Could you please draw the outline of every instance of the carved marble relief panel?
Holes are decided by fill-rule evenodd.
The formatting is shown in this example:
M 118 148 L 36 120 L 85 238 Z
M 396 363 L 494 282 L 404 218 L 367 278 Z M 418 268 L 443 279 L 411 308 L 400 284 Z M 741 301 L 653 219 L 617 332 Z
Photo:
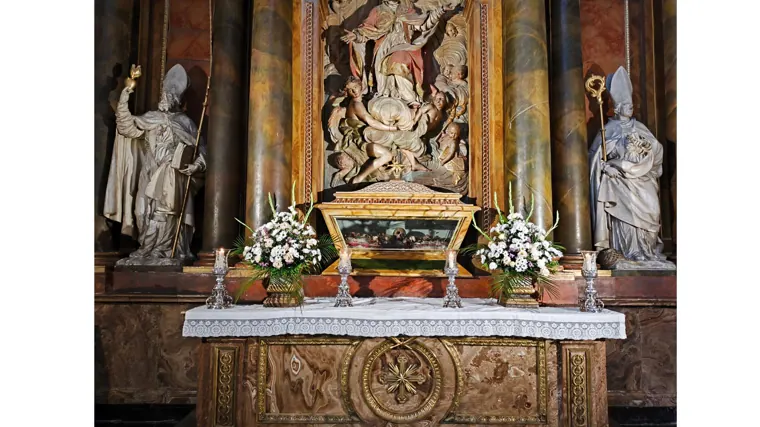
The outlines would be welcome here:
M 526 424 L 558 426 L 557 345 L 546 341 L 503 338 L 415 338 L 408 337 L 363 339 L 336 337 L 308 337 L 294 336 L 253 339 L 248 351 L 256 353 L 246 357 L 247 367 L 241 383 L 246 390 L 240 418 L 242 424 L 316 425 L 431 426 L 444 424 L 475 425 L 521 425 Z
M 469 125 L 470 79 L 468 75 L 468 26 L 465 13 L 466 0 L 322 0 L 323 19 L 320 38 L 322 59 L 322 133 L 324 137 L 324 190 L 352 183 L 386 181 L 392 178 L 390 165 L 403 166 L 404 180 L 467 194 L 469 189 Z

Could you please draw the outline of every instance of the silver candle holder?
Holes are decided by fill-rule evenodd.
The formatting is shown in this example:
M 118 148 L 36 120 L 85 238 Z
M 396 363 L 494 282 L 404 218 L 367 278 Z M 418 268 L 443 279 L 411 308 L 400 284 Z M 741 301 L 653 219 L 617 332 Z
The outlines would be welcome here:
M 446 263 L 444 268 L 444 272 L 448 277 L 448 283 L 446 289 L 446 294 L 443 300 L 443 307 L 458 308 L 462 308 L 461 299 L 458 292 L 458 289 L 455 282 L 455 278 L 459 271 L 456 259 L 457 257 L 457 250 L 453 249 L 449 249 L 445 251 L 446 257 Z
M 226 309 L 234 306 L 233 299 L 229 294 L 224 284 L 225 277 L 229 270 L 228 263 L 228 252 L 230 251 L 225 252 L 224 248 L 220 248 L 216 251 L 215 262 L 213 269 L 213 273 L 216 277 L 216 284 L 212 290 L 211 296 L 206 299 L 206 305 L 208 309 Z
M 338 292 L 336 298 L 335 307 L 353 307 L 352 297 L 350 293 L 350 289 L 347 281 L 348 277 L 352 270 L 351 259 L 351 248 L 343 247 L 339 254 L 340 258 L 337 270 L 341 276 L 341 281 L 338 287 Z
M 585 312 L 593 312 L 595 313 L 603 311 L 604 306 L 603 302 L 597 297 L 597 292 L 594 286 L 595 279 L 598 275 L 596 259 L 599 251 L 580 251 L 583 258 L 582 275 L 585 278 L 586 284 L 585 294 L 579 297 L 579 303 L 580 311 Z

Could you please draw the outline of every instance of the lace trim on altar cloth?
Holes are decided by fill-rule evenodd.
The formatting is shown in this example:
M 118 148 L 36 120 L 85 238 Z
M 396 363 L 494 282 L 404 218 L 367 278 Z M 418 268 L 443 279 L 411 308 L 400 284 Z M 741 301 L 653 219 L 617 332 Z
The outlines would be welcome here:
M 226 310 L 209 310 L 204 307 L 198 307 L 187 312 L 183 328 L 183 337 L 260 337 L 290 334 L 307 335 L 340 335 L 361 337 L 422 336 L 473 336 L 477 337 L 494 336 L 528 337 L 555 340 L 626 339 L 624 314 L 608 310 L 598 313 L 583 313 L 574 308 L 544 307 L 537 309 L 517 309 L 498 306 L 492 300 L 476 299 L 464 299 L 465 307 L 461 309 L 445 309 L 435 303 L 443 303 L 440 298 L 410 298 L 405 301 L 398 302 L 399 298 L 378 298 L 370 300 L 387 300 L 368 304 L 357 303 L 351 308 L 335 308 L 331 306 L 332 298 L 309 302 L 302 308 L 265 308 L 261 306 L 240 306 Z

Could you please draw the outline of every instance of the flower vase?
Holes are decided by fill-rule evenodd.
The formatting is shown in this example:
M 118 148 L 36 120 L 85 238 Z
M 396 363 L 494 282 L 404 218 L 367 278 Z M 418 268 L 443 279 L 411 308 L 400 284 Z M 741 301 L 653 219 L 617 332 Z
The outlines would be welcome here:
M 505 295 L 503 289 L 499 294 L 497 301 L 498 304 L 506 307 L 521 308 L 539 308 L 538 293 L 536 288 L 534 279 L 530 277 L 526 277 L 521 281 L 519 285 L 513 287 L 512 291 L 509 295 Z
M 267 295 L 263 302 L 264 307 L 296 307 L 300 306 L 303 300 L 303 287 L 300 280 L 294 281 L 273 280 L 267 276 L 263 284 L 266 290 Z

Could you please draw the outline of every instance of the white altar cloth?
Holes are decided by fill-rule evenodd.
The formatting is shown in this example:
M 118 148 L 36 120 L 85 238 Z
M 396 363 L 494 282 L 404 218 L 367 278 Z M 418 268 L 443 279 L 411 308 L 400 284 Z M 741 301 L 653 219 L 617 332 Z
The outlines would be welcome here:
M 270 308 L 259 305 L 244 305 L 222 310 L 211 310 L 202 305 L 186 312 L 182 335 L 186 337 L 254 337 L 290 334 L 303 335 L 341 335 L 363 337 L 419 336 L 506 336 L 539 338 L 556 340 L 626 339 L 624 314 L 605 309 L 600 313 L 586 313 L 572 307 L 543 307 L 536 309 L 504 308 L 491 299 L 463 298 L 463 308 L 442 308 L 442 298 L 354 298 L 354 307 L 334 308 L 334 298 L 306 299 L 302 308 Z

